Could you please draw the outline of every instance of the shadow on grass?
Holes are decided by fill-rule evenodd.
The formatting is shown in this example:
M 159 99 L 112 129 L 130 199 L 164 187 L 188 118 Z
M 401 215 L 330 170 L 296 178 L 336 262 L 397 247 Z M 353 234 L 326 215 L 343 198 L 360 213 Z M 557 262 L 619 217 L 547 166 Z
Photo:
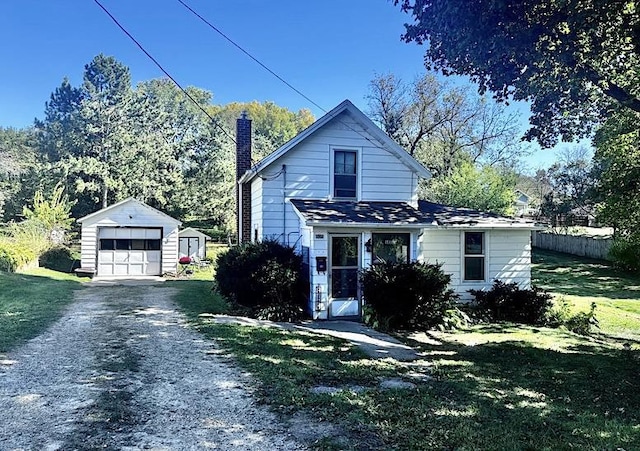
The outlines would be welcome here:
M 426 352 L 438 352 L 434 373 L 437 382 L 429 386 L 430 405 L 420 412 L 426 421 L 414 424 L 417 434 L 426 434 L 432 445 L 484 449 L 640 449 L 640 435 L 638 429 L 640 422 L 640 381 L 638 377 L 639 353 L 588 344 L 567 346 L 563 352 L 536 347 L 521 341 L 492 342 L 471 346 L 446 342 L 436 346 L 412 341 L 411 344 Z
M 579 296 L 600 297 L 605 297 L 613 299 L 640 299 L 640 277 L 629 273 L 625 273 L 611 266 L 608 262 L 535 249 L 533 256 L 532 278 L 534 284 L 544 289 L 557 293 Z
M 59 279 L 42 275 L 31 275 L 19 273 L 0 273 L 0 352 L 6 352 L 13 349 L 20 344 L 41 334 L 53 323 L 61 317 L 65 307 L 74 300 L 73 291 L 82 287 L 78 280 L 68 275 L 61 275 Z M 51 273 L 56 276 L 61 273 Z

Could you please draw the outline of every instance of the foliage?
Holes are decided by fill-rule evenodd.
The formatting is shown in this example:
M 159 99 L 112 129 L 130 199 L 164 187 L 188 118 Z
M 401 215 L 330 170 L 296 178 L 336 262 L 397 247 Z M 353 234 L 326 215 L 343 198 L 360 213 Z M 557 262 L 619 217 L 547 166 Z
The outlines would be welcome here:
M 543 290 L 535 287 L 531 289 L 521 289 L 517 283 L 506 283 L 499 280 L 495 280 L 490 290 L 469 290 L 470 294 L 475 297 L 474 302 L 479 309 L 487 311 L 494 321 L 509 321 L 533 325 L 544 324 L 549 310 L 552 306 L 551 295 Z
M 371 116 L 387 134 L 432 172 L 434 177 L 449 176 L 460 163 L 469 161 L 489 165 L 512 165 L 524 151 L 519 135 L 517 116 L 507 113 L 504 106 L 459 86 L 452 87 L 428 73 L 411 83 L 406 83 L 392 74 L 376 76 L 370 83 L 368 98 Z
M 640 272 L 640 241 L 636 241 L 635 235 L 634 238 L 617 237 L 613 239 L 609 252 L 609 258 L 611 258 L 616 266 L 624 270 L 629 271 Z
M 595 140 L 596 149 L 594 160 L 599 175 L 597 189 L 602 204 L 598 216 L 600 221 L 615 228 L 615 235 L 630 243 L 640 243 L 640 131 L 639 125 L 640 114 L 634 113 L 620 113 L 613 116 L 598 130 Z
M 14 240 L 6 238 L 2 238 L 0 241 L 0 271 L 14 272 L 21 267 L 30 263 L 37 258 L 37 254 L 26 242 Z
M 386 263 L 376 264 L 362 271 L 360 278 L 365 303 L 372 309 L 366 311 L 365 319 L 369 319 L 369 324 L 374 324 L 386 330 L 411 329 L 419 329 L 433 327 L 442 323 L 445 312 L 450 309 L 457 297 L 452 290 L 448 288 L 452 277 L 442 271 L 441 265 L 437 265 L 418 262 L 408 263 Z
M 564 326 L 569 330 L 580 335 L 590 335 L 594 327 L 599 329 L 599 323 L 595 315 L 596 303 L 592 302 L 589 312 L 579 312 L 576 314 L 571 316 L 564 322 Z
M 532 117 L 527 139 L 536 139 L 545 147 L 554 146 L 559 135 L 567 142 L 576 137 L 588 136 L 592 125 L 609 116 L 612 111 L 624 107 L 640 113 L 640 100 L 637 95 L 640 36 L 637 32 L 640 22 L 635 2 L 628 0 L 573 0 L 548 2 L 544 0 L 520 1 L 504 1 L 482 0 L 471 3 L 465 0 L 394 0 L 415 22 L 406 26 L 404 41 L 429 44 L 425 53 L 426 67 L 440 70 L 446 75 L 466 75 L 479 85 L 480 92 L 492 91 L 498 100 L 526 100 L 531 102 Z
M 306 308 L 309 289 L 306 277 L 302 270 L 302 258 L 296 254 L 293 248 L 282 245 L 276 241 L 267 240 L 259 243 L 243 243 L 218 256 L 215 279 L 220 293 L 228 299 L 240 305 L 258 310 L 273 306 Z
M 60 272 L 72 273 L 75 268 L 80 267 L 79 255 L 75 254 L 70 248 L 61 245 L 50 248 L 40 255 L 39 259 L 39 266 L 45 268 Z
M 472 325 L 473 321 L 470 315 L 459 307 L 455 307 L 445 311 L 442 319 L 442 323 L 438 325 L 438 329 L 442 331 L 452 331 L 465 329 Z
M 61 242 L 60 235 L 71 229 L 73 218 L 70 217 L 72 204 L 69 200 L 68 195 L 64 194 L 64 187 L 59 184 L 54 189 L 47 200 L 41 190 L 37 191 L 34 195 L 33 204 L 31 208 L 23 206 L 23 214 L 27 221 L 31 221 L 42 225 L 50 242 Z
M 4 128 L 0 126 L 0 218 L 4 217 L 7 220 L 21 211 L 16 208 L 16 197 L 20 197 L 21 191 L 36 188 L 27 181 L 32 172 L 38 170 L 38 164 L 35 149 L 35 136 L 32 129 L 19 130 L 11 128 Z
M 276 304 L 261 309 L 257 311 L 256 318 L 263 320 L 282 322 L 295 322 L 303 320 L 307 316 L 302 308 L 298 306 L 286 304 Z
M 444 176 L 427 181 L 426 186 L 422 188 L 421 196 L 431 201 L 458 207 L 463 207 L 505 215 L 515 214 L 514 203 L 516 197 L 515 188 L 516 178 L 513 172 L 488 166 L 478 168 L 469 162 L 463 162 L 448 176 Z
M 549 220 L 553 227 L 565 225 L 575 216 L 587 216 L 592 212 L 595 201 L 595 193 L 593 188 L 595 183 L 592 167 L 587 148 L 579 147 L 572 150 L 567 150 L 561 155 L 560 159 L 541 175 L 550 189 L 544 196 L 540 208 L 540 215 Z
M 313 118 L 307 109 L 295 113 L 270 102 L 242 104 L 213 105 L 211 92 L 195 87 L 186 87 L 195 104 L 168 79 L 145 80 L 132 88 L 128 68 L 111 56 L 98 55 L 85 67 L 82 86 L 73 86 L 66 78 L 52 94 L 46 106 L 44 118 L 36 123 L 40 153 L 47 158 L 46 178 L 62 178 L 74 203 L 73 216 L 80 217 L 128 197 L 134 197 L 179 219 L 210 218 L 218 228 L 231 232 L 235 223 L 235 145 L 233 141 L 236 119 L 242 110 L 247 110 L 254 119 L 254 156 L 260 158 L 267 155 L 311 123 Z

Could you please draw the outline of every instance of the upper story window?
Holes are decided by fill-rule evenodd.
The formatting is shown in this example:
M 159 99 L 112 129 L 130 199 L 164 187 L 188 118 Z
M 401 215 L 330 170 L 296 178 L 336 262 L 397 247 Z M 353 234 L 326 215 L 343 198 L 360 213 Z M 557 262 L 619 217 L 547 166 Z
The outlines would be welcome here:
M 486 249 L 484 232 L 464 232 L 464 281 L 485 281 L 485 253 Z
M 333 197 L 347 199 L 357 199 L 357 169 L 356 165 L 357 159 L 357 151 L 339 150 L 334 151 L 334 170 Z

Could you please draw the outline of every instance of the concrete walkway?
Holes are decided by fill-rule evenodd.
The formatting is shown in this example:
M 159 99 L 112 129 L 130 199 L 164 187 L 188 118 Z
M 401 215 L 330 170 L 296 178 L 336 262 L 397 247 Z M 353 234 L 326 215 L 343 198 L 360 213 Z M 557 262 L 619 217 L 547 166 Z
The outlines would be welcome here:
M 389 335 L 376 331 L 358 322 L 334 320 L 330 321 L 307 321 L 300 323 L 284 323 L 253 319 L 244 317 L 223 315 L 212 315 L 212 319 L 219 323 L 236 324 L 250 326 L 273 327 L 295 331 L 302 331 L 332 336 L 346 340 L 358 346 L 370 357 L 379 359 L 390 358 L 400 361 L 409 362 L 420 358 L 416 350 L 402 343 Z

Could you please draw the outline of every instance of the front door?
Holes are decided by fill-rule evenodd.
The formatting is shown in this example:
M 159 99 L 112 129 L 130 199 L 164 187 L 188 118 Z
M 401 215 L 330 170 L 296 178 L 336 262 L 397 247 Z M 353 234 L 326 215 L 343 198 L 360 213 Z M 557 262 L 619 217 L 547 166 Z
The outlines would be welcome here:
M 360 267 L 360 240 L 359 235 L 330 235 L 330 242 L 329 280 L 330 288 L 330 301 L 328 314 L 330 318 L 347 317 L 361 317 L 361 311 L 358 275 Z

